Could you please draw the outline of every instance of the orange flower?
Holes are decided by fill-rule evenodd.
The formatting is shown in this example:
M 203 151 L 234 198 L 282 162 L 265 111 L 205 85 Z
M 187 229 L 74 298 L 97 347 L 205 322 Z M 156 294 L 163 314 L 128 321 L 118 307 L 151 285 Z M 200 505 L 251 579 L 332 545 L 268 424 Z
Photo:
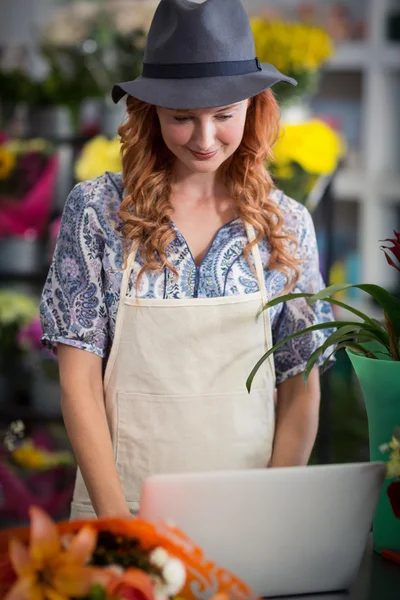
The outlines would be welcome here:
M 10 559 L 18 578 L 5 600 L 67 600 L 70 596 L 80 597 L 86 595 L 92 586 L 100 577 L 96 569 L 85 566 L 95 547 L 97 536 L 96 531 L 89 526 L 83 527 L 72 539 L 67 550 L 62 548 L 60 536 L 55 523 L 41 509 L 34 507 L 30 509 L 31 524 L 29 549 L 16 538 L 11 540 L 9 549 Z
M 109 584 L 107 586 L 107 597 L 117 598 L 123 600 L 154 600 L 154 595 L 152 582 L 147 574 L 139 569 L 129 568 L 121 576 L 115 575 L 111 576 Z

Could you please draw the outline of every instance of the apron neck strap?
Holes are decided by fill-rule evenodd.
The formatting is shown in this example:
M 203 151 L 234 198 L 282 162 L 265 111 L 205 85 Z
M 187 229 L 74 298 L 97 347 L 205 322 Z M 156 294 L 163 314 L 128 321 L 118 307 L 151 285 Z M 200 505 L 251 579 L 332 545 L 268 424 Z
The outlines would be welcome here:
M 266 290 L 264 269 L 262 263 L 259 247 L 258 243 L 252 247 L 252 254 L 255 266 L 258 283 L 263 303 L 265 305 L 268 301 L 267 290 Z M 255 230 L 253 226 L 245 222 L 245 227 L 248 239 L 251 243 L 256 239 L 256 235 Z
M 131 250 L 127 258 L 127 262 L 126 266 L 123 271 L 123 274 L 120 291 L 120 299 L 124 299 L 127 295 L 130 277 L 133 267 L 134 262 L 137 252 L 140 243 L 135 241 L 132 246 Z

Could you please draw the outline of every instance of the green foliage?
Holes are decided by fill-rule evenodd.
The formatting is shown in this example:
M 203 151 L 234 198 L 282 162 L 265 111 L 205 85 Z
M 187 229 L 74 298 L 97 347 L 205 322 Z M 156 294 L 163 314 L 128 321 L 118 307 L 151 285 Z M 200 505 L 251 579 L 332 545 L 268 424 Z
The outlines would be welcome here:
M 346 309 L 360 318 L 360 321 L 337 321 L 320 323 L 289 335 L 271 348 L 262 356 L 253 369 L 247 380 L 246 385 L 249 392 L 254 378 L 258 370 L 265 360 L 277 349 L 293 339 L 313 331 L 336 328 L 334 332 L 330 334 L 324 344 L 315 350 L 308 360 L 303 376 L 306 382 L 313 367 L 328 348 L 333 347 L 332 355 L 341 348 L 347 347 L 368 357 L 375 359 L 379 358 L 378 353 L 367 349 L 362 345 L 366 342 L 376 341 L 384 347 L 384 354 L 394 360 L 400 360 L 400 301 L 382 287 L 371 284 L 337 284 L 325 288 L 316 294 L 304 293 L 292 293 L 273 299 L 264 306 L 262 310 L 298 298 L 304 298 L 310 306 L 319 300 L 323 300 Z M 381 323 L 349 305 L 339 301 L 332 297 L 337 293 L 350 288 L 358 288 L 370 295 L 380 306 L 384 312 L 385 322 Z

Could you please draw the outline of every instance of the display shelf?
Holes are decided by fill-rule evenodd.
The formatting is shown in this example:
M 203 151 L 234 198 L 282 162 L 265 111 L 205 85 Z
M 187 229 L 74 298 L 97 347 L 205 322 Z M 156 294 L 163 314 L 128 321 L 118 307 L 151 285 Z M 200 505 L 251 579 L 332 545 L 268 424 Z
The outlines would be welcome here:
M 368 42 L 362 41 L 354 41 L 350 42 L 346 42 L 337 44 L 335 52 L 329 61 L 325 64 L 324 69 L 327 71 L 334 70 L 347 71 L 360 70 L 365 69 L 368 65 L 369 46 Z
M 382 62 L 384 66 L 390 69 L 400 70 L 400 42 L 388 42 L 385 46 L 382 52 Z
M 365 169 L 359 168 L 355 169 L 349 168 L 343 168 L 338 173 L 334 181 L 333 188 L 336 200 L 343 201 L 356 200 L 360 202 L 365 202 L 367 198 L 366 192 L 371 180 L 374 179 L 374 184 L 379 191 L 379 196 L 383 205 L 386 202 L 400 202 L 400 173 L 390 171 L 369 175 Z
M 365 4 L 365 18 L 369 25 L 364 41 L 351 41 L 338 45 L 336 53 L 326 66 L 325 73 L 335 72 L 335 77 L 342 75 L 344 83 L 349 73 L 361 75 L 361 87 L 358 94 L 361 115 L 359 144 L 357 150 L 361 166 L 342 168 L 338 173 L 333 186 L 334 199 L 339 202 L 357 201 L 360 206 L 357 229 L 363 234 L 359 236 L 357 251 L 360 257 L 361 269 L 359 280 L 377 284 L 392 290 L 398 281 L 398 274 L 392 269 L 383 267 L 378 240 L 389 237 L 393 229 L 398 227 L 396 212 L 400 204 L 400 175 L 397 169 L 400 159 L 398 108 L 400 101 L 400 43 L 387 41 L 386 37 L 388 16 L 393 5 L 392 0 L 368 0 Z M 329 88 L 336 101 L 347 97 L 346 84 L 342 88 L 336 79 L 336 89 Z
M 332 57 L 326 64 L 324 68 L 327 71 L 333 70 L 346 71 L 368 70 L 378 63 L 381 67 L 393 69 L 400 69 L 400 43 L 394 42 L 384 42 L 379 48 L 375 48 L 373 44 L 368 41 L 350 41 L 337 44 L 335 53 Z
M 365 188 L 365 172 L 361 169 L 343 168 L 338 172 L 333 184 L 333 190 L 336 200 L 342 201 L 353 200 L 361 201 L 364 197 L 363 193 Z

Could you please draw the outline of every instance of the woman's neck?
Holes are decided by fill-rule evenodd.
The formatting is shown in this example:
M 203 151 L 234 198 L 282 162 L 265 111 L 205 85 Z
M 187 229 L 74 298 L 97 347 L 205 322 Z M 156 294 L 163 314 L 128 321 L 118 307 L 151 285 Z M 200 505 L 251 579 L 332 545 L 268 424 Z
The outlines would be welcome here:
M 173 173 L 172 184 L 172 197 L 185 198 L 190 202 L 202 202 L 228 196 L 228 191 L 226 186 L 221 180 L 217 172 L 207 173 L 196 173 L 188 169 L 176 168 Z

